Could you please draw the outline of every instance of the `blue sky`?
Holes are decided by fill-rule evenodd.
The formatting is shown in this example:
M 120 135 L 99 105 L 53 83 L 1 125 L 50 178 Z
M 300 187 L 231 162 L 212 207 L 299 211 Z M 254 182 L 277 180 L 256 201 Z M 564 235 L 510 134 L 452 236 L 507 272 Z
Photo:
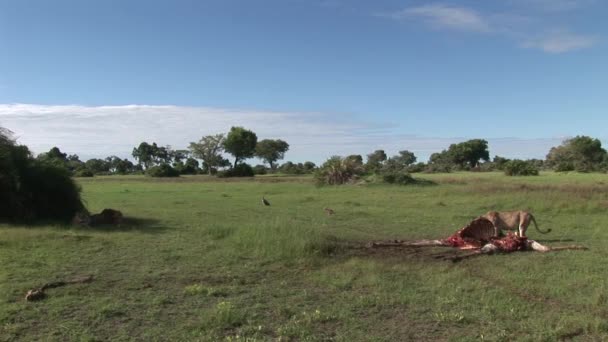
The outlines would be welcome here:
M 564 138 L 584 133 L 606 141 L 608 72 L 606 67 L 608 26 L 603 17 L 608 11 L 608 3 L 597 0 L 411 1 L 275 0 L 144 1 L 134 0 L 0 0 L 0 124 L 14 131 L 21 142 L 40 152 L 54 146 L 88 157 L 112 154 L 126 156 L 142 139 L 181 148 L 205 135 L 226 131 L 236 123 L 254 129 L 261 138 L 283 138 L 292 144 L 286 159 L 322 161 L 332 154 L 367 153 L 382 147 L 391 155 L 402 149 L 412 150 L 423 159 L 455 142 L 470 138 L 488 138 L 491 153 L 515 158 L 541 157 Z

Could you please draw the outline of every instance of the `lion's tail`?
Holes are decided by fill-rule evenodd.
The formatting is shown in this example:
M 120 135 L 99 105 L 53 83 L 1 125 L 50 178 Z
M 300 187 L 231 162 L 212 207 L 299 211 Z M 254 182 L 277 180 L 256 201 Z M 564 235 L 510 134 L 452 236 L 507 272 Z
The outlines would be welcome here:
M 545 234 L 551 232 L 551 230 L 550 228 L 545 231 L 540 230 L 534 217 L 531 213 L 530 215 L 531 221 L 533 222 L 535 227 L 537 231 L 543 234 Z

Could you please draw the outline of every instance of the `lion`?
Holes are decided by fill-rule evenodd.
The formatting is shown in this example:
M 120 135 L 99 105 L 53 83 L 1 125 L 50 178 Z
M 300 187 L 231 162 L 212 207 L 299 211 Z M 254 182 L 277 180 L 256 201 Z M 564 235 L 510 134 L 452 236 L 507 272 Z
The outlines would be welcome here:
M 501 230 L 515 230 L 515 234 L 521 237 L 526 237 L 526 232 L 530 222 L 533 222 L 535 227 L 540 233 L 545 234 L 551 232 L 551 228 L 545 231 L 540 230 L 533 215 L 526 211 L 506 211 L 502 212 L 494 211 L 491 211 L 481 216 L 493 223 L 495 237 L 500 236 Z
M 120 211 L 113 209 L 105 209 L 100 213 L 91 215 L 83 211 L 77 212 L 72 220 L 72 224 L 77 225 L 84 226 L 107 225 L 116 225 L 120 226 L 123 221 L 123 215 Z
M 90 225 L 108 224 L 120 226 L 122 222 L 123 218 L 123 214 L 119 211 L 114 209 L 105 209 L 99 214 L 94 214 L 90 216 Z
M 324 210 L 328 216 L 334 215 L 335 213 L 335 211 L 333 209 L 326 207 L 325 206 Z

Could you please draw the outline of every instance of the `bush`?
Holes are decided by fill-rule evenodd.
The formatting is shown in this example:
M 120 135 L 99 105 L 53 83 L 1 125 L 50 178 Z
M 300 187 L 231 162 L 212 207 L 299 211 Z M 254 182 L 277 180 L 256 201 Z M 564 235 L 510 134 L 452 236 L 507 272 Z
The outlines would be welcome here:
M 447 164 L 428 164 L 426 168 L 423 172 L 426 173 L 448 173 L 452 172 L 453 167 L 451 165 Z
M 94 173 L 91 171 L 87 169 L 79 169 L 74 173 L 74 177 L 94 177 Z
M 153 177 L 179 177 L 179 171 L 172 167 L 168 164 L 161 164 L 161 165 L 150 167 L 146 172 L 147 175 Z
M 237 177 L 253 177 L 254 175 L 254 171 L 252 167 L 248 164 L 244 163 L 240 163 L 242 164 L 237 164 L 237 166 L 227 170 L 218 173 L 218 177 L 222 178 Z
M 405 172 L 389 172 L 382 174 L 382 178 L 385 183 L 405 185 L 412 184 L 416 183 L 416 180 L 409 174 Z
M 535 176 L 539 174 L 538 168 L 532 162 L 520 160 L 515 159 L 507 162 L 504 166 L 504 171 L 506 175 L 511 176 Z
M 422 162 L 419 162 L 419 163 L 408 166 L 407 171 L 410 173 L 419 173 L 424 171 L 426 167 L 426 164 Z
M 80 198 L 80 189 L 70 176 L 70 172 L 67 169 L 36 160 L 25 146 L 5 145 L 0 147 L 0 165 L 3 171 L 0 177 L 0 218 L 15 221 L 54 220 L 69 221 L 77 211 L 86 210 Z
M 315 178 L 318 185 L 338 185 L 352 182 L 358 179 L 365 171 L 362 165 L 351 158 L 344 158 L 337 156 L 333 156 L 324 163 L 315 173 Z
M 253 169 L 255 175 L 263 175 L 267 174 L 267 168 L 263 165 L 256 165 Z

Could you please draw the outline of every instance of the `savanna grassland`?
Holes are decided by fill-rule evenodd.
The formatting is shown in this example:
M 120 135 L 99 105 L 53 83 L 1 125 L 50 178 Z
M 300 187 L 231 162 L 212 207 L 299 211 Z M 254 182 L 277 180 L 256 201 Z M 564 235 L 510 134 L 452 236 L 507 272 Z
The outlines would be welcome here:
M 133 340 L 260 340 L 419 341 L 426 340 L 553 341 L 562 339 L 608 340 L 608 176 L 600 174 L 566 174 L 544 173 L 537 177 L 517 178 L 495 173 L 438 174 L 421 176 L 437 185 L 415 186 L 358 185 L 315 188 L 311 178 L 261 177 L 254 180 L 218 180 L 204 176 L 182 177 L 176 180 L 113 176 L 79 180 L 88 208 L 95 213 L 104 208 L 120 209 L 128 219 L 121 227 L 79 228 L 64 226 L 0 226 L 0 341 Z M 554 230 L 543 236 L 531 227 L 527 235 L 549 245 L 584 244 L 589 251 L 564 251 L 544 254 L 529 252 L 479 257 L 455 263 L 432 258 L 445 249 L 413 250 L 369 250 L 361 247 L 371 240 L 443 238 L 487 210 L 531 209 L 541 228 Z M 23 298 L 26 291 L 50 281 L 93 274 L 95 281 L 48 290 L 44 301 L 26 302 Z M 337 214 L 327 217 L 322 208 L 331 207 Z M 261 204 L 262 195 L 273 204 L 268 208 Z

